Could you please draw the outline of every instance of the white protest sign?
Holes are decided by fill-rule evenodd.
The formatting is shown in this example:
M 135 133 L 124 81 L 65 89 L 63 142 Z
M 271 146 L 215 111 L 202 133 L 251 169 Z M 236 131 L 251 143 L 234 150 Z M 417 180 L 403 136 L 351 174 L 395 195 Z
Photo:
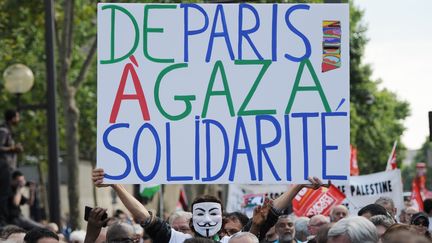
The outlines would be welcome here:
M 335 181 L 346 181 L 349 174 L 349 4 L 192 4 L 108 4 L 98 4 L 98 91 L 97 166 L 105 169 L 105 183 L 240 183 L 249 184 L 304 183 L 310 175 Z
M 349 209 L 351 214 L 355 214 L 356 215 L 359 210 L 366 205 L 374 203 L 379 197 L 384 196 L 390 197 L 394 200 L 395 206 L 398 210 L 404 209 L 403 194 L 403 190 L 400 170 L 392 170 L 383 172 L 359 176 L 351 176 L 349 186 L 345 185 L 338 186 L 339 190 L 346 195 L 346 199 L 344 203 Z
M 271 199 L 275 199 L 281 195 L 289 189 L 289 185 L 252 185 L 234 184 L 230 184 L 228 188 L 227 204 L 226 207 L 227 212 L 241 212 L 245 214 L 249 217 L 252 217 L 253 213 L 253 208 L 258 205 L 262 205 L 264 201 L 265 197 L 267 197 Z

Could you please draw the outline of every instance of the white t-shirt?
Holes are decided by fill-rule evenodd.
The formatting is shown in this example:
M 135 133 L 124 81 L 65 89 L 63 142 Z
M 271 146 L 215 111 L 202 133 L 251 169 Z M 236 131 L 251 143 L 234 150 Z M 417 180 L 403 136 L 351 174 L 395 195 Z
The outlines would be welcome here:
M 171 235 L 169 243 L 182 243 L 187 239 L 192 238 L 192 236 L 191 235 L 176 231 L 177 230 L 171 229 Z M 225 236 L 219 241 L 222 243 L 228 243 L 228 242 L 230 238 L 229 236 Z
M 432 217 L 429 217 L 429 231 L 432 231 Z

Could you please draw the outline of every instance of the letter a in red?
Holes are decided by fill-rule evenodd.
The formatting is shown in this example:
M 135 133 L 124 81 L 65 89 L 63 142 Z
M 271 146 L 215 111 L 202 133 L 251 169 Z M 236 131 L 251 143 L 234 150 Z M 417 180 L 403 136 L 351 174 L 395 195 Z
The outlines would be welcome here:
M 130 63 L 126 64 L 122 75 L 117 93 L 115 99 L 112 109 L 110 117 L 110 123 L 115 123 L 119 110 L 122 100 L 138 100 L 144 120 L 146 121 L 150 120 L 150 116 L 147 105 L 144 93 L 139 79 L 134 66 Z M 133 81 L 136 94 L 124 94 L 124 91 L 128 75 L 129 73 Z M 138 67 L 138 63 L 133 55 L 129 57 L 133 64 Z

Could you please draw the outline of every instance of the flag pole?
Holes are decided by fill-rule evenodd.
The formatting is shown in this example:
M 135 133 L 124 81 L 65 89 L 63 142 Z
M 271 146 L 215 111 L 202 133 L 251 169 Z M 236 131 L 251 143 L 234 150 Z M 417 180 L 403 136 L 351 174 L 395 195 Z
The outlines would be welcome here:
M 164 189 L 164 185 L 162 184 L 160 189 L 159 192 L 159 211 L 160 217 L 164 219 L 164 192 L 163 194 Z

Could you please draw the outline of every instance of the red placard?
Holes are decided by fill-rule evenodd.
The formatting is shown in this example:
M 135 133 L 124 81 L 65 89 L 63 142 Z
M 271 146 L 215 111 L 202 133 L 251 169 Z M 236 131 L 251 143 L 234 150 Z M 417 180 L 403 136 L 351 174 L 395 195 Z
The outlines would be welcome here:
M 342 203 L 345 198 L 345 195 L 339 191 L 337 187 L 330 185 L 330 188 L 322 187 L 316 190 L 311 189 L 307 188 L 303 188 L 296 196 L 293 201 L 293 207 L 294 213 L 298 216 L 304 216 L 308 217 L 319 214 L 327 216 L 330 212 L 331 208 Z

